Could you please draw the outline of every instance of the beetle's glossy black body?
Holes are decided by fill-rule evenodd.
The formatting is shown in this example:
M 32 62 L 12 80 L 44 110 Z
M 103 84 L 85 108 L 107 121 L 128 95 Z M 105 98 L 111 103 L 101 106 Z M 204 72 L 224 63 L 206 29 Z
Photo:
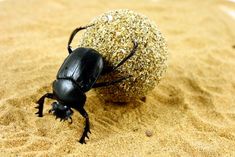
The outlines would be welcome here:
M 55 96 L 62 101 L 67 102 L 76 103 L 77 98 L 80 97 L 79 93 L 84 93 L 90 90 L 100 75 L 103 69 L 103 59 L 101 55 L 96 51 L 94 49 L 88 48 L 77 48 L 71 53 L 69 55 L 65 60 L 61 67 L 60 68 L 57 75 L 57 79 L 53 83 L 53 91 Z
M 88 137 L 88 132 L 90 132 L 89 122 L 89 118 L 87 113 L 84 108 L 84 105 L 86 101 L 86 97 L 85 93 L 92 88 L 102 87 L 111 85 L 120 82 L 125 79 L 129 78 L 131 76 L 124 77 L 110 82 L 106 82 L 96 83 L 96 80 L 102 75 L 108 74 L 112 72 L 128 60 L 132 56 L 133 56 L 137 48 L 138 44 L 134 41 L 134 46 L 130 54 L 114 67 L 108 67 L 104 65 L 104 60 L 102 56 L 95 50 L 90 48 L 82 48 L 82 47 L 72 50 L 70 44 L 77 32 L 88 27 L 92 26 L 92 25 L 84 27 L 81 27 L 74 30 L 71 35 L 68 44 L 68 48 L 69 54 L 60 68 L 57 74 L 56 80 L 53 83 L 53 93 L 47 93 L 40 98 L 37 102 L 39 111 L 36 113 L 39 117 L 43 117 L 43 109 L 44 99 L 47 98 L 58 100 L 52 103 L 52 109 L 48 111 L 51 112 L 58 118 L 61 118 L 61 120 L 66 120 L 71 119 L 73 112 L 72 108 L 80 112 L 80 113 L 86 120 L 83 134 L 79 141 L 81 143 L 85 143 L 85 137 L 89 138 Z
M 103 69 L 103 59 L 101 55 L 96 51 L 94 49 L 88 48 L 77 48 L 67 57 L 59 70 L 57 75 L 57 79 L 69 78 L 73 80 L 80 87 L 83 92 L 87 92 L 92 86 L 100 75 Z

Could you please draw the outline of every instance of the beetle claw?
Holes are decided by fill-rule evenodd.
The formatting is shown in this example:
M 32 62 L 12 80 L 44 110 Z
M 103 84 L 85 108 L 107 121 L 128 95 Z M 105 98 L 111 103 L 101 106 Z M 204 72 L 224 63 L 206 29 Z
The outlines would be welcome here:
M 42 116 L 39 111 L 35 113 L 38 117 L 42 117 Z
M 85 143 L 86 145 L 85 138 L 87 138 L 89 139 L 88 133 L 91 133 L 88 119 L 86 119 L 86 123 L 83 134 L 79 141 L 81 144 Z

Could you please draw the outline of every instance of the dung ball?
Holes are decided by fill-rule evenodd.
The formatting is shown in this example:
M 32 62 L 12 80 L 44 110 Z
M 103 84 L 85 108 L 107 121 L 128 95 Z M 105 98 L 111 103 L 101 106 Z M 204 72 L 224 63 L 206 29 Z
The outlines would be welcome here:
M 99 88 L 95 88 L 95 90 L 100 97 L 107 101 L 118 102 L 128 102 L 143 97 L 158 84 L 167 67 L 166 63 L 168 54 L 165 40 L 161 33 L 153 21 L 149 20 L 146 16 L 127 9 L 120 9 L 107 12 L 95 18 L 91 21 L 92 26 L 86 29 L 79 43 L 79 47 L 87 47 L 95 49 L 103 56 L 105 63 L 104 65 L 108 67 L 114 67 L 119 63 L 127 56 L 128 56 L 133 48 L 133 41 L 138 42 L 138 47 L 134 55 L 118 68 L 114 71 L 105 75 L 100 76 L 97 82 L 110 82 L 125 77 L 126 79 L 113 85 Z

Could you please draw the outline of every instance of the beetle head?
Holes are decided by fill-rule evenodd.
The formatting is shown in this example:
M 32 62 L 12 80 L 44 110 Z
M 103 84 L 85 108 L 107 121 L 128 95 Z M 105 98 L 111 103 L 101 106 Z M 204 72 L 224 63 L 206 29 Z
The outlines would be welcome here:
M 52 105 L 52 109 L 49 110 L 49 113 L 54 113 L 52 114 L 56 116 L 56 119 L 59 118 L 62 120 L 66 120 L 71 119 L 71 117 L 73 114 L 73 110 L 70 110 L 72 109 L 68 106 L 67 106 L 60 103 L 54 102 L 50 105 Z

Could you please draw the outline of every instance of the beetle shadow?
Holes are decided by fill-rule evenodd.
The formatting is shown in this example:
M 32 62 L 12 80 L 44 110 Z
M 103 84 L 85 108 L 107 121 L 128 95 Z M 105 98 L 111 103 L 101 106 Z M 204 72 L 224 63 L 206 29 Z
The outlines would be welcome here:
M 148 103 L 148 97 L 143 97 L 140 99 L 136 99 L 129 102 L 119 102 L 105 101 L 104 97 L 100 95 L 95 91 L 94 90 L 88 92 L 88 97 L 86 105 L 87 111 L 93 117 L 97 120 L 98 119 L 102 121 L 106 121 L 108 119 L 112 121 L 113 121 L 112 125 L 118 126 L 121 122 L 123 118 L 122 117 L 127 115 L 128 114 L 140 111 L 142 112 L 142 109 L 145 104 Z
M 105 105 L 118 106 L 125 107 L 129 106 L 128 107 L 136 108 L 145 103 L 146 101 L 146 97 L 142 97 L 142 98 L 137 99 L 129 101 L 130 102 L 117 102 L 107 101 L 103 100 Z
M 95 130 L 93 131 L 97 133 L 97 135 L 94 140 L 98 140 L 98 141 L 103 138 L 106 138 L 113 134 L 114 134 L 121 132 L 124 128 L 124 130 L 135 131 L 141 128 L 143 118 L 142 120 L 141 116 L 147 110 L 143 110 L 144 107 L 147 102 L 147 101 L 146 97 L 128 102 L 116 102 L 106 101 L 94 93 L 89 96 L 87 107 L 88 111 L 89 114 L 90 112 L 91 122 L 91 130 Z
M 89 111 L 90 112 L 98 116 L 99 113 L 103 114 L 107 112 L 111 112 L 114 113 L 119 114 L 119 112 L 128 112 L 133 110 L 136 109 L 140 108 L 143 104 L 147 103 L 147 99 L 145 96 L 141 98 L 137 99 L 127 102 L 114 102 L 105 100 L 105 99 L 96 92 L 94 91 L 90 91 L 87 96 L 88 96 L 87 103 L 87 108 Z M 98 115 L 97 113 L 98 111 Z

